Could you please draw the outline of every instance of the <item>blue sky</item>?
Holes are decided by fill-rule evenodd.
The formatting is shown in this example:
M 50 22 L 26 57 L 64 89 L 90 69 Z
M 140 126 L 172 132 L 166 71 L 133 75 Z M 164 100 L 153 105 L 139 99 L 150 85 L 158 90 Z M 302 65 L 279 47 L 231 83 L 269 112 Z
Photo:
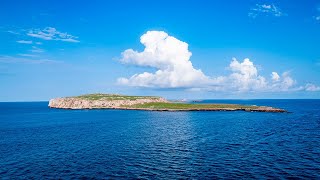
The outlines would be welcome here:
M 142 95 L 159 95 L 171 98 L 320 98 L 320 1 L 313 0 L 305 1 L 273 0 L 261 1 L 257 0 L 239 1 L 234 0 L 194 1 L 103 1 L 12 1 L 6 0 L 1 2 L 0 13 L 0 101 L 30 101 L 47 100 L 54 97 L 67 96 L 97 92 Z M 143 44 L 140 40 L 143 34 L 148 44 Z M 135 50 L 126 59 L 128 49 Z M 190 58 L 180 58 L 189 53 L 193 53 Z M 153 57 L 146 51 L 153 48 Z M 148 76 L 141 76 L 146 71 Z M 152 40 L 160 38 L 157 43 Z M 278 74 L 273 76 L 272 72 Z M 155 72 L 160 71 L 160 75 Z

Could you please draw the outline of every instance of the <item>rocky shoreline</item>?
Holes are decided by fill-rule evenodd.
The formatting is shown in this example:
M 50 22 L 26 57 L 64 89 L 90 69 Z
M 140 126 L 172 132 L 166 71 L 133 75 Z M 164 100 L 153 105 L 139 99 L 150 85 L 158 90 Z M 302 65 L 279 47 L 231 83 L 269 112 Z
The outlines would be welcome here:
M 179 111 L 238 111 L 255 112 L 264 112 L 281 113 L 287 113 L 287 111 L 282 109 L 275 108 L 269 107 L 260 107 L 258 108 L 205 108 L 201 109 L 197 108 L 185 109 L 167 109 L 169 108 L 164 109 L 160 109 L 144 108 L 112 108 L 114 109 L 131 110 L 136 110 L 153 111 L 170 111 L 174 112 Z M 102 109 L 106 109 L 104 108 L 99 108 Z

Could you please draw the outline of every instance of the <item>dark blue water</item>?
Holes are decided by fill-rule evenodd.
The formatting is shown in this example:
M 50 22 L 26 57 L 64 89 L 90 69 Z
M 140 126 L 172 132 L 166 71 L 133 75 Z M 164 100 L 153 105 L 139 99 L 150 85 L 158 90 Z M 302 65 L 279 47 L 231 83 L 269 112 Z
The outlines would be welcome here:
M 204 101 L 204 103 L 215 102 L 266 105 L 287 109 L 293 113 L 212 112 L 158 112 L 114 110 L 60 110 L 47 108 L 47 102 L 25 103 L 0 103 L 0 179 L 31 178 L 39 179 L 50 178 L 151 178 L 167 179 L 186 178 L 194 178 L 198 179 L 211 178 L 320 178 L 320 100 L 264 100 L 232 101 Z

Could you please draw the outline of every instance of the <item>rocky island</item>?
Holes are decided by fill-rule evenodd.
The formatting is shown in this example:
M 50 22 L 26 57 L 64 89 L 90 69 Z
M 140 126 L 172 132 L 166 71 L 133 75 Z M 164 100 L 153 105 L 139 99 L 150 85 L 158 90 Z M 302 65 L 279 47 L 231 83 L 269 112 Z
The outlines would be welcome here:
M 139 110 L 162 111 L 238 111 L 261 112 L 286 112 L 286 110 L 271 107 L 263 106 L 248 105 L 228 104 L 206 104 L 186 103 L 182 103 L 172 102 L 165 99 L 161 97 L 153 96 L 130 96 L 114 94 L 88 94 L 86 95 L 51 99 L 48 106 L 51 108 L 72 109 L 116 109 Z

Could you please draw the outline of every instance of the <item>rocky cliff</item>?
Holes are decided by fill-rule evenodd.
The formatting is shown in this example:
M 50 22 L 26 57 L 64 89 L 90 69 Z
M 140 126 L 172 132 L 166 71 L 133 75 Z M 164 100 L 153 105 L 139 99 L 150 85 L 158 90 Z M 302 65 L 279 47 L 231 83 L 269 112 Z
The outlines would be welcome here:
M 155 102 L 169 102 L 165 99 L 160 97 L 158 98 L 153 98 L 155 97 L 149 98 L 121 98 L 105 98 L 95 99 L 76 97 L 67 97 L 65 98 L 59 98 L 51 99 L 48 106 L 52 108 L 74 109 L 85 109 L 106 108 L 122 108 L 125 106 L 130 106 L 138 104 L 150 103 Z

